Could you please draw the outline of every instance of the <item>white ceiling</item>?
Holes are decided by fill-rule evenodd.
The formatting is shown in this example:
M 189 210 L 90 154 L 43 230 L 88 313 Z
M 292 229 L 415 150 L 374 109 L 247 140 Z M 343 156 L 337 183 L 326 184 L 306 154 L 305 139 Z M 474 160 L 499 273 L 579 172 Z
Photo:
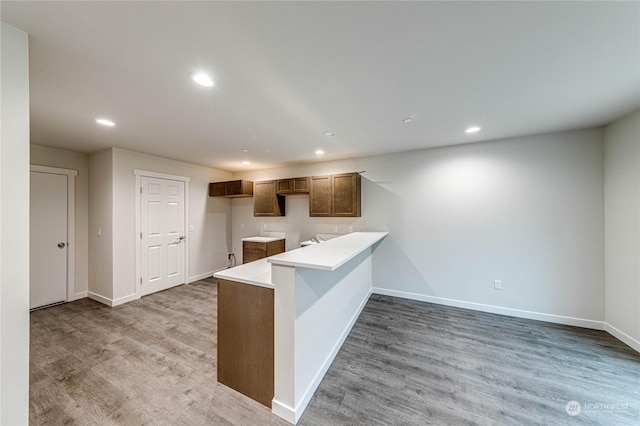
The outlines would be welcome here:
M 1 20 L 30 33 L 31 143 L 88 153 L 113 146 L 233 171 L 315 160 L 318 147 L 327 151 L 323 159 L 336 159 L 603 125 L 640 107 L 640 2 L 148 2 L 1 2 Z M 210 90 L 194 85 L 188 76 L 194 70 L 208 70 L 218 83 Z M 118 125 L 112 128 L 99 127 L 93 120 L 100 115 L 112 118 Z M 483 127 L 473 136 L 463 132 L 470 124 Z M 406 116 L 415 118 L 410 125 L 401 123 Z M 325 130 L 337 133 L 335 137 L 323 137 Z M 253 163 L 248 167 L 240 164 L 245 158 Z

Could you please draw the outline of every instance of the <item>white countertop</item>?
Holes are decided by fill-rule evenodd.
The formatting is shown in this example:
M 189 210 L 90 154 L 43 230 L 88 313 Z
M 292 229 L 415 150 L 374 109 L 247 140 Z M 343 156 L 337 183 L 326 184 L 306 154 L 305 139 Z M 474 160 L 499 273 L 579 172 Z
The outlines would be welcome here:
M 253 242 L 267 243 L 286 239 L 284 238 L 279 237 L 275 237 L 255 236 L 257 237 L 253 237 L 243 238 L 242 241 Z
M 228 280 L 270 288 L 274 288 L 272 281 L 271 264 L 291 266 L 304 268 L 334 271 L 345 263 L 388 235 L 388 232 L 355 232 L 332 239 L 325 242 L 297 249 L 214 273 L 215 278 Z M 257 238 L 264 238 L 268 239 L 271 237 L 256 237 L 243 240 L 253 240 Z
M 388 232 L 354 232 L 327 241 L 322 243 L 316 244 L 283 253 L 269 257 L 267 261 L 272 264 L 333 271 L 337 269 L 345 263 L 388 235 Z
M 271 266 L 267 261 L 267 258 L 263 258 L 255 261 L 217 272 L 214 275 L 215 278 L 255 285 L 270 288 L 275 288 L 272 283 Z

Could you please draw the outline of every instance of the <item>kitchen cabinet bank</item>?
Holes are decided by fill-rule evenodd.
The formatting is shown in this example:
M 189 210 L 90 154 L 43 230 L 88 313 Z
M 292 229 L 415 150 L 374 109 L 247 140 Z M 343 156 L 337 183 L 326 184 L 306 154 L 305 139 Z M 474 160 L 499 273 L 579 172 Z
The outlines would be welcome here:
M 215 197 L 238 198 L 253 197 L 253 182 L 245 180 L 235 180 L 233 181 L 213 182 L 209 184 L 209 196 Z

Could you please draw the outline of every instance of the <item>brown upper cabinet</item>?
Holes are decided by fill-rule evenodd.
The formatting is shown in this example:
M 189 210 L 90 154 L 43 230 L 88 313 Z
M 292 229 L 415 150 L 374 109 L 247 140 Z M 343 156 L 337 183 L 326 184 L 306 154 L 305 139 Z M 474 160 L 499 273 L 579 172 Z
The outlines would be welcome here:
M 235 181 L 213 182 L 209 184 L 209 196 L 216 197 L 238 198 L 245 197 L 253 197 L 253 182 L 246 180 L 233 180 Z
M 277 194 L 282 195 L 308 194 L 310 190 L 309 187 L 309 177 L 302 177 L 298 178 L 282 179 L 276 181 L 277 189 Z
M 331 205 L 332 196 L 331 193 L 331 176 L 312 176 L 310 179 L 309 211 L 309 217 L 330 217 L 332 212 Z
M 361 176 L 357 173 L 346 173 L 342 174 L 323 176 L 314 176 L 310 178 L 310 188 L 309 215 L 312 217 L 361 217 Z
M 277 194 L 276 187 L 276 180 L 264 181 L 255 182 L 253 191 L 254 199 L 254 216 L 259 217 L 272 217 L 285 216 L 285 197 Z

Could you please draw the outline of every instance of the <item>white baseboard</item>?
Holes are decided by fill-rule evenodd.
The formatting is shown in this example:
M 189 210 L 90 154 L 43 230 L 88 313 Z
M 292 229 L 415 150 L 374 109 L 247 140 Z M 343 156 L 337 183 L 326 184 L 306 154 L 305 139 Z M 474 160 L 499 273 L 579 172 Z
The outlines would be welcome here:
M 108 306 L 112 306 L 112 300 L 109 298 L 107 298 L 98 294 L 88 291 L 87 294 L 88 298 L 104 304 Z
M 274 398 L 272 401 L 272 414 L 276 415 L 279 417 L 292 424 L 296 424 L 296 410 L 278 401 Z
M 70 301 L 81 300 L 79 299 L 87 298 L 88 296 L 88 292 L 86 291 L 82 292 L 75 293 Z
M 633 349 L 638 352 L 640 352 L 640 341 L 637 340 L 608 323 L 605 322 L 605 331 L 632 348 Z
M 212 277 L 214 273 L 218 272 L 220 270 L 226 269 L 224 268 L 204 273 L 189 277 L 187 280 L 187 284 L 204 279 Z
M 111 307 L 116 306 L 135 300 L 139 299 L 140 297 L 134 293 L 133 294 L 113 300 L 112 305 L 113 306 Z
M 543 321 L 598 330 L 605 330 L 605 323 L 602 321 L 598 321 L 529 311 L 476 303 L 438 297 L 414 293 L 386 289 L 374 287 L 372 292 L 378 294 L 444 305 L 509 316 Z
M 139 298 L 135 293 L 127 296 L 116 299 L 111 299 L 95 293 L 89 291 L 87 295 L 90 299 L 95 300 L 108 306 L 113 307 L 135 300 Z

